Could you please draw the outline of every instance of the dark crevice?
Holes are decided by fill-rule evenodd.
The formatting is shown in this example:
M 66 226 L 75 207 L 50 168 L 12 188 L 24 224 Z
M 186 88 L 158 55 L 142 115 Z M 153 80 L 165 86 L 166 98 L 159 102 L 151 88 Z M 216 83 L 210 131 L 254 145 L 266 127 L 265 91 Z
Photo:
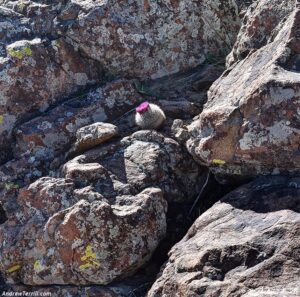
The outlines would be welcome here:
M 0 224 L 2 224 L 6 222 L 7 221 L 7 217 L 6 213 L 1 204 L 0 205 Z

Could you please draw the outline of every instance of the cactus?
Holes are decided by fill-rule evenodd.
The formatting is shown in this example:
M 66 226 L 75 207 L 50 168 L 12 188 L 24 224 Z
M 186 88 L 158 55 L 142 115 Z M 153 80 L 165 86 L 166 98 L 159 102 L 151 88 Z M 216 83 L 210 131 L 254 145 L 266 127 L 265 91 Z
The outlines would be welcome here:
M 147 102 L 143 102 L 143 103 L 139 105 L 136 109 L 135 121 L 138 126 L 143 129 L 157 129 L 163 124 L 166 119 L 165 115 L 162 109 L 158 106 L 154 104 L 151 104 Z

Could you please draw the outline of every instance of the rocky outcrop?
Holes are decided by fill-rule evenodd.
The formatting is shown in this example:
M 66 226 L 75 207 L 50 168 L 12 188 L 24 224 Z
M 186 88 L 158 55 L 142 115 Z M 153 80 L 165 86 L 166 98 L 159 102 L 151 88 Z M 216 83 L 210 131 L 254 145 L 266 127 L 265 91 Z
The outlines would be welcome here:
M 236 36 L 236 31 L 240 25 L 240 20 L 238 14 L 238 8 L 235 1 L 222 0 L 214 1 L 169 1 L 159 2 L 147 1 L 132 1 L 131 5 L 125 2 L 115 2 L 106 0 L 98 4 L 87 1 L 83 3 L 79 1 L 69 2 L 65 9 L 58 18 L 63 25 L 66 21 L 71 24 L 65 26 L 65 34 L 72 44 L 79 47 L 86 55 L 101 62 L 107 70 L 115 74 L 138 77 L 145 77 L 157 78 L 197 66 L 205 61 L 207 53 L 219 56 L 222 50 L 227 51 L 234 43 Z
M 72 181 L 63 179 L 42 178 L 20 193 L 18 200 L 24 207 L 15 220 L 9 219 L 5 232 L 0 235 L 2 242 L 7 243 L 2 247 L 1 260 L 1 270 L 5 273 L 8 283 L 21 282 L 28 285 L 59 284 L 72 284 L 76 285 L 93 284 L 106 284 L 121 276 L 124 277 L 133 273 L 148 260 L 158 243 L 166 233 L 166 203 L 159 189 L 149 188 L 134 196 L 124 195 L 116 197 L 114 201 L 109 201 L 91 187 L 76 189 Z M 10 238 L 11 234 L 15 234 L 13 246 Z M 100 177 L 99 171 L 93 173 Z
M 248 54 L 264 46 L 272 41 L 282 27 L 286 19 L 293 10 L 295 5 L 295 0 L 264 0 L 262 1 L 255 1 L 249 9 L 247 10 L 242 22 L 242 26 L 240 30 L 235 44 L 231 52 L 226 58 L 228 67 L 237 62 L 244 59 Z
M 84 95 L 70 99 L 63 104 L 51 110 L 43 116 L 37 117 L 32 120 L 25 123 L 16 130 L 16 146 L 14 150 L 15 157 L 18 158 L 25 156 L 29 157 L 36 156 L 43 156 L 43 158 L 55 157 L 62 153 L 66 152 L 75 141 L 77 130 L 80 134 L 80 128 L 93 123 L 109 120 L 115 121 L 133 107 L 143 100 L 141 96 L 134 88 L 132 82 L 124 79 L 120 79 L 90 91 Z
M 0 45 L 0 164 L 12 158 L 12 132 L 15 127 L 28 119 L 45 111 L 50 107 L 92 84 L 96 84 L 113 77 L 157 78 L 193 68 L 202 64 L 210 57 L 224 57 L 234 43 L 240 23 L 237 4 L 232 0 L 204 1 L 169 1 L 156 3 L 151 1 L 133 1 L 129 4 L 118 1 L 57 1 L 0 1 L 0 14 L 1 18 Z
M 188 149 L 200 163 L 212 168 L 213 172 L 222 175 L 248 176 L 262 174 L 294 173 L 299 172 L 300 166 L 299 151 L 300 128 L 299 123 L 299 99 L 300 95 L 299 74 L 299 30 L 300 16 L 299 3 L 282 25 L 280 30 L 269 43 L 256 51 L 249 54 L 246 58 L 229 69 L 213 84 L 208 93 L 208 100 L 199 119 L 189 126 L 191 136 L 187 143 Z
M 300 240 L 300 209 L 299 205 L 300 193 L 300 180 L 281 177 L 274 177 L 257 180 L 232 192 L 199 217 L 182 241 L 175 245 L 169 253 L 169 259 L 163 268 L 161 274 L 148 294 L 147 297 L 200 296 L 227 297 L 242 296 L 284 296 L 295 297 L 300 295 L 299 275 L 300 271 Z
M 52 42 L 47 42 L 37 38 L 30 41 L 26 40 L 18 41 L 7 46 L 6 48 L 8 56 L 4 58 L 0 58 L 0 96 L 1 100 L 0 115 L 0 133 L 1 137 L 0 146 L 8 148 L 0 151 L 0 163 L 7 158 L 6 154 L 11 153 L 11 149 L 8 149 L 10 140 L 12 136 L 12 131 L 16 124 L 46 110 L 58 101 L 90 84 L 95 83 L 100 81 L 102 74 L 100 67 L 96 62 L 87 63 L 74 49 L 63 40 L 59 39 Z
M 62 169 L 61 178 L 45 177 L 39 179 L 28 187 L 20 191 L 18 198 L 19 209 L 13 212 L 1 227 L 1 270 L 9 283 L 22 283 L 30 285 L 61 284 L 106 284 L 116 279 L 125 277 L 132 274 L 147 261 L 166 232 L 166 202 L 187 202 L 194 198 L 201 187 L 201 169 L 187 154 L 177 142 L 154 131 L 139 131 L 128 137 L 99 146 L 67 162 Z

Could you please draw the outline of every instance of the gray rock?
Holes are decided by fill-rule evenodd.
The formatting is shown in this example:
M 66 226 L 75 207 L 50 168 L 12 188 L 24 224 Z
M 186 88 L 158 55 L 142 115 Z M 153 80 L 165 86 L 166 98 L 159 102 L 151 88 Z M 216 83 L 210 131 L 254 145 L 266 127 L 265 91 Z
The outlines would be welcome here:
M 202 170 L 176 141 L 154 131 L 143 130 L 121 140 L 103 144 L 80 155 L 64 164 L 60 178 L 42 177 L 20 192 L 17 199 L 19 207 L 0 228 L 0 236 L 3 240 L 0 247 L 0 270 L 8 283 L 34 285 L 65 284 L 87 285 L 96 284 L 106 284 L 133 274 L 149 259 L 166 232 L 166 221 L 167 201 L 184 203 L 189 202 L 195 197 L 202 185 L 200 182 Z
M 208 100 L 198 120 L 194 121 L 189 127 L 190 135 L 187 145 L 189 150 L 196 160 L 210 167 L 214 173 L 221 175 L 238 176 L 253 176 L 261 174 L 298 173 L 300 166 L 298 147 L 300 136 L 299 113 L 299 98 L 300 94 L 299 73 L 299 48 L 300 41 L 298 31 L 300 19 L 299 3 L 286 20 L 278 33 L 271 42 L 250 54 L 243 60 L 224 72 L 222 76 L 213 84 L 208 93 Z
M 76 132 L 76 136 L 77 140 L 75 144 L 75 151 L 80 152 L 82 152 L 89 149 L 99 145 L 117 136 L 118 136 L 118 128 L 114 125 L 108 123 L 104 123 L 99 122 L 86 126 L 85 126 L 81 128 Z
M 300 179 L 280 178 L 263 178 L 241 187 L 226 196 L 198 218 L 185 237 L 173 247 L 169 254 L 169 259 L 162 269 L 161 273 L 149 292 L 147 297 L 171 297 L 180 296 L 184 297 L 201 296 L 219 297 L 258 296 L 282 296 L 297 297 L 300 293 L 299 277 L 300 273 L 300 203 Z

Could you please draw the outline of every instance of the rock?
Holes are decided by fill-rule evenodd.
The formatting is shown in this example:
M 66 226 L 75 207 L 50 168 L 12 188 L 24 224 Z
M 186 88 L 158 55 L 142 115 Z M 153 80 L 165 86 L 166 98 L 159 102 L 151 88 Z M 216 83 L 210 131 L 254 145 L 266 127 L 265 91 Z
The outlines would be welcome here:
M 25 294 L 24 292 L 33 292 L 37 292 L 41 295 L 47 293 L 53 297 L 69 296 L 70 297 L 84 296 L 97 297 L 118 297 L 139 296 L 143 296 L 147 293 L 147 289 L 149 285 L 149 279 L 145 279 L 142 277 L 138 277 L 134 276 L 129 278 L 127 280 L 104 286 L 99 285 L 87 286 L 60 286 L 56 285 L 50 286 L 34 286 L 16 285 L 9 287 L 3 287 L 3 291 L 12 292 L 16 292 L 20 293 Z
M 102 63 L 107 70 L 116 75 L 153 79 L 190 69 L 203 63 L 208 53 L 217 56 L 222 55 L 231 48 L 235 40 L 237 31 L 240 26 L 238 7 L 234 1 L 224 0 L 212 1 L 208 0 L 191 2 L 186 0 L 176 1 L 169 0 L 161 3 L 146 0 L 142 1 L 131 0 L 130 4 L 105 0 L 99 3 L 88 1 L 83 2 L 79 1 L 70 2 L 64 10 L 73 11 L 75 16 L 65 19 L 59 16 L 61 35 L 63 34 L 77 47 L 89 57 Z
M 80 128 L 76 133 L 77 140 L 75 144 L 75 150 L 79 152 L 82 152 L 89 149 L 99 145 L 117 136 L 118 136 L 118 128 L 114 125 L 108 123 L 104 123 L 99 122 Z
M 169 254 L 169 259 L 163 268 L 161 273 L 149 292 L 147 297 L 196 296 L 282 296 L 297 297 L 300 293 L 299 277 L 300 269 L 300 240 L 300 209 L 299 205 L 300 191 L 300 178 L 291 179 L 284 177 L 269 177 L 260 179 L 241 187 L 227 195 L 206 212 L 200 216 L 183 239 L 173 247 Z
M 187 147 L 196 160 L 202 164 L 210 167 L 214 173 L 219 175 L 240 176 L 253 176 L 261 174 L 294 174 L 299 172 L 300 162 L 298 151 L 298 146 L 300 137 L 299 114 L 299 104 L 298 99 L 300 95 L 299 72 L 299 63 L 300 43 L 298 31 L 300 19 L 299 4 L 284 23 L 281 29 L 271 42 L 249 55 L 243 60 L 227 71 L 213 84 L 208 93 L 208 100 L 199 118 L 189 126 L 190 138 L 187 143 Z
M 65 164 L 60 178 L 42 177 L 28 187 L 20 191 L 18 198 L 19 207 L 0 228 L 0 242 L 5 243 L 0 246 L 0 269 L 8 283 L 17 284 L 21 282 L 28 285 L 69 284 L 85 285 L 98 284 L 107 284 L 115 280 L 131 275 L 148 260 L 166 232 L 166 201 L 184 203 L 192 200 L 198 193 L 202 185 L 200 184 L 202 169 L 189 157 L 187 152 L 175 141 L 154 131 L 143 130 L 123 139 L 105 143 L 78 156 Z
M 74 183 L 67 179 L 42 178 L 20 193 L 19 201 L 24 207 L 22 212 L 13 219 L 9 219 L 2 229 L 0 237 L 6 244 L 2 246 L 1 261 L 1 270 L 5 273 L 8 284 L 21 282 L 28 285 L 63 284 L 85 285 L 90 284 L 107 284 L 119 277 L 123 278 L 132 274 L 147 261 L 166 232 L 166 203 L 160 190 L 155 188 L 148 188 L 135 196 L 125 195 L 115 197 L 115 200 L 110 202 L 92 188 L 75 189 Z M 15 234 L 14 242 L 11 243 L 10 234 Z
M 117 122 L 118 118 L 122 116 L 136 105 L 143 100 L 141 96 L 133 87 L 130 81 L 124 79 L 120 79 L 106 84 L 77 98 L 70 99 L 63 104 L 53 109 L 44 115 L 36 118 L 21 125 L 16 131 L 16 146 L 14 150 L 14 157 L 19 158 L 26 156 L 29 158 L 34 156 L 37 158 L 42 157 L 43 159 L 52 157 L 52 159 L 60 154 L 65 153 L 76 140 L 76 131 L 84 126 L 91 124 L 95 122 L 110 121 Z
M 175 119 L 177 120 L 174 120 L 171 128 L 172 131 L 174 136 L 178 142 L 184 144 L 187 140 L 189 137 L 189 135 L 187 127 L 185 126 L 183 121 L 179 119 Z
M 226 59 L 228 67 L 233 64 L 245 58 L 250 53 L 260 48 L 273 40 L 276 35 L 281 28 L 285 20 L 293 10 L 295 5 L 295 0 L 263 0 L 261 1 L 257 1 L 247 10 L 242 22 L 242 26 L 240 30 L 235 44 L 231 52 Z
M 6 49 L 8 56 L 5 58 L 0 58 L 0 95 L 1 99 L 0 116 L 0 133 L 1 137 L 0 150 L 0 163 L 7 159 L 5 154 L 12 151 L 7 149 L 12 135 L 12 130 L 16 124 L 46 110 L 52 105 L 89 84 L 93 84 L 100 81 L 102 77 L 102 71 L 98 62 L 92 62 L 86 63 L 86 60 L 80 57 L 79 53 L 63 40 L 59 39 L 54 42 L 48 42 L 37 38 L 30 41 L 26 40 L 21 40 L 8 45 Z M 2 150 L 2 146 L 6 148 L 6 150 Z
M 1 27 L 0 38 L 0 95 L 1 99 L 0 116 L 0 164 L 12 158 L 12 131 L 17 125 L 38 114 L 42 113 L 50 107 L 92 84 L 100 83 L 109 77 L 133 77 L 143 79 L 158 78 L 182 71 L 189 70 L 204 63 L 208 56 L 223 58 L 233 45 L 240 23 L 238 6 L 235 1 L 227 0 L 212 1 L 208 0 L 191 2 L 187 0 L 175 1 L 169 0 L 165 3 L 155 3 L 147 0 L 141 1 L 132 0 L 130 4 L 105 0 L 97 2 L 91 0 L 83 1 L 58 1 L 28 1 L 24 2 L 8 1 L 1 1 L 0 6 Z M 210 22 L 214 23 L 213 29 Z
M 155 131 L 143 130 L 134 133 L 133 135 L 124 138 L 120 141 L 104 144 L 92 150 L 88 151 L 66 163 L 63 168 L 64 175 L 75 180 L 81 185 L 89 185 L 92 181 L 94 187 L 98 188 L 100 193 L 105 193 L 105 197 L 114 197 L 118 193 L 134 195 L 146 188 L 155 186 L 162 189 L 166 199 L 170 202 L 191 202 L 201 188 L 202 183 L 200 182 L 203 169 L 197 165 L 183 148 L 174 140 L 165 136 Z M 101 176 L 107 176 L 101 181 Z

